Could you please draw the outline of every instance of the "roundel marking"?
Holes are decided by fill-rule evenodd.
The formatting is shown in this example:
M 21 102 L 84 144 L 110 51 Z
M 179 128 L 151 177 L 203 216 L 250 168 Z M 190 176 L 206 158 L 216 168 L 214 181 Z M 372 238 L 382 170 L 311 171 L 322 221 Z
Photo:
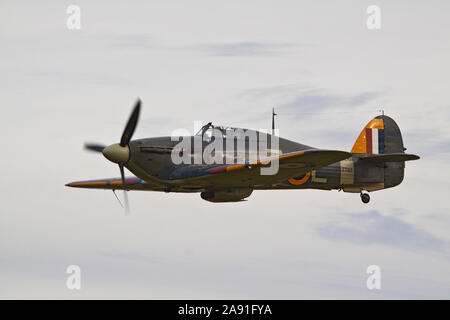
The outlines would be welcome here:
M 311 172 L 307 172 L 304 177 L 303 177 L 300 179 L 293 178 L 289 179 L 288 180 L 289 183 L 293 185 L 300 185 L 306 183 L 310 176 L 311 176 Z

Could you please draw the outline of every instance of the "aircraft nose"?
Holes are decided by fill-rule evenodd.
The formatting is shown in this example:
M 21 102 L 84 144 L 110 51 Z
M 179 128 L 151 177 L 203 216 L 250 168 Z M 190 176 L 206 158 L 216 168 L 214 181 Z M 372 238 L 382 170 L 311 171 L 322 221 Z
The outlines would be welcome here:
M 104 148 L 102 152 L 105 157 L 106 158 L 112 162 L 117 163 L 121 162 L 126 163 L 129 159 L 130 155 L 130 151 L 128 146 L 123 147 L 118 144 L 113 144 Z

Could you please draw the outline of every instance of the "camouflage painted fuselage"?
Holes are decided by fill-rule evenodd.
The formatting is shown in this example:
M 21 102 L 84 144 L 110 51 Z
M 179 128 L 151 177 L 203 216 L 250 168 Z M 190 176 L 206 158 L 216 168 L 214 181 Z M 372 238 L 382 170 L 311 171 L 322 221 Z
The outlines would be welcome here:
M 373 191 L 396 186 L 403 181 L 404 162 L 390 162 L 374 163 L 363 159 L 366 153 L 354 153 L 351 158 L 308 172 L 301 176 L 295 177 L 273 184 L 250 183 L 241 181 L 232 181 L 225 187 L 249 187 L 255 189 L 303 189 L 307 188 L 320 189 L 341 189 L 348 192 L 358 192 L 362 190 Z M 148 176 L 167 181 L 175 181 L 194 176 L 197 171 L 199 175 L 205 170 L 217 166 L 217 164 L 174 164 L 171 159 L 172 149 L 179 141 L 172 141 L 170 137 L 158 137 L 131 141 L 130 146 L 132 156 L 127 167 L 140 178 L 148 183 L 148 188 L 157 187 Z M 393 120 L 386 116 L 380 116 L 375 119 L 383 119 L 385 124 L 384 149 L 385 153 L 404 152 L 400 130 Z M 315 148 L 285 139 L 279 138 L 279 149 L 281 154 Z M 187 182 L 183 185 L 167 186 L 166 191 L 195 191 L 191 189 L 207 189 L 208 185 L 202 186 Z M 248 151 L 248 142 L 246 140 L 245 159 L 249 161 L 254 160 L 255 156 Z M 202 152 L 209 142 L 203 141 Z M 226 145 L 224 141 L 223 145 L 224 155 L 226 152 Z M 268 139 L 268 148 L 272 148 Z M 193 145 L 194 137 L 190 137 Z M 223 186 L 215 186 L 216 189 Z M 157 189 L 161 189 L 161 185 Z
M 301 175 L 291 174 L 293 169 L 282 170 L 274 176 L 258 174 L 249 164 L 259 156 L 249 148 L 250 140 L 244 136 L 244 149 L 234 149 L 233 154 L 234 160 L 245 159 L 245 164 L 240 164 L 241 174 L 223 174 L 238 166 L 227 167 L 222 164 L 208 164 L 203 161 L 176 164 L 173 160 L 173 150 L 180 141 L 173 141 L 171 137 L 160 137 L 134 140 L 129 143 L 130 156 L 125 165 L 136 177 L 126 178 L 126 189 L 131 190 L 146 190 L 172 192 L 200 192 L 203 199 L 215 202 L 239 201 L 249 196 L 253 190 L 272 189 L 320 189 L 325 190 L 338 189 L 347 192 L 375 191 L 396 186 L 403 181 L 405 161 L 420 158 L 414 155 L 406 155 L 400 130 L 393 119 L 383 115 L 372 119 L 361 132 L 350 153 L 331 151 L 321 150 L 285 139 L 279 137 L 279 144 L 272 146 L 270 136 L 267 140 L 267 148 L 281 157 L 294 153 L 305 154 L 321 153 L 322 157 L 336 160 L 324 162 L 310 166 L 310 170 L 297 170 Z M 108 189 L 118 189 L 123 187 L 119 178 L 113 179 L 82 181 L 68 184 L 73 187 Z M 211 141 L 205 141 L 203 134 L 199 136 L 185 137 L 193 145 L 200 142 L 200 153 L 202 153 Z M 225 139 L 221 143 L 222 147 L 215 151 L 223 159 L 228 155 Z M 197 156 L 193 149 L 188 155 L 191 160 Z M 259 142 L 260 133 L 256 131 L 256 142 Z M 302 161 L 303 168 L 308 168 L 308 162 Z M 284 163 L 279 166 L 296 164 L 294 163 Z

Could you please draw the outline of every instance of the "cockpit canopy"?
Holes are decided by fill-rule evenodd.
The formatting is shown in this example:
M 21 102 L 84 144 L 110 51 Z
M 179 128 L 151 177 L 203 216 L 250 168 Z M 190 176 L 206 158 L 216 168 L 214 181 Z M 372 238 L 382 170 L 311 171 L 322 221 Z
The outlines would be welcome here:
M 228 136 L 229 137 L 235 137 L 238 139 L 245 139 L 245 137 L 249 137 L 252 141 L 253 139 L 257 140 L 257 131 L 250 129 L 232 127 L 216 125 L 213 125 L 212 122 L 209 122 L 200 129 L 195 135 L 198 136 L 202 136 L 204 140 L 210 140 L 212 136 L 219 137 L 224 139 Z

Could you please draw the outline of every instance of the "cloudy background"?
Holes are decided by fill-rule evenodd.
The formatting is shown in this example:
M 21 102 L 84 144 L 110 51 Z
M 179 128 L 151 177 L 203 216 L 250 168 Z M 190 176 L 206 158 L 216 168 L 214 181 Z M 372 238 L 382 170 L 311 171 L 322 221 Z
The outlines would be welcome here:
M 0 242 L 0 298 L 256 298 L 272 299 L 325 298 L 450 298 L 450 223 L 449 188 L 450 132 L 450 40 L 449 1 L 375 1 L 188 1 L 36 1 L 1 1 L 0 6 L 0 125 L 2 132 Z M 215 204 L 201 200 L 198 194 L 129 193 L 133 213 L 126 217 L 110 191 L 68 189 L 63 185 L 70 181 L 118 176 L 118 168 L 100 155 L 82 151 L 85 140 L 108 144 L 117 142 L 137 96 L 145 102 L 134 138 L 167 135 L 179 127 L 192 131 L 194 120 L 244 127 L 269 128 L 271 107 L 276 107 L 281 136 L 317 147 L 350 150 L 362 127 L 382 109 L 400 125 L 408 152 L 421 154 L 422 160 L 407 163 L 405 180 L 400 187 L 373 193 L 371 203 L 363 206 L 358 195 L 324 191 L 258 191 L 247 202 Z M 371 291 L 366 288 L 366 268 L 373 263 L 381 267 L 383 289 Z M 66 266 L 78 264 L 82 271 L 82 289 L 71 291 L 66 288 Z M 381 7 L 381 30 L 366 29 L 366 7 L 374 3 Z M 81 7 L 81 30 L 66 29 L 67 8 L 71 3 Z

